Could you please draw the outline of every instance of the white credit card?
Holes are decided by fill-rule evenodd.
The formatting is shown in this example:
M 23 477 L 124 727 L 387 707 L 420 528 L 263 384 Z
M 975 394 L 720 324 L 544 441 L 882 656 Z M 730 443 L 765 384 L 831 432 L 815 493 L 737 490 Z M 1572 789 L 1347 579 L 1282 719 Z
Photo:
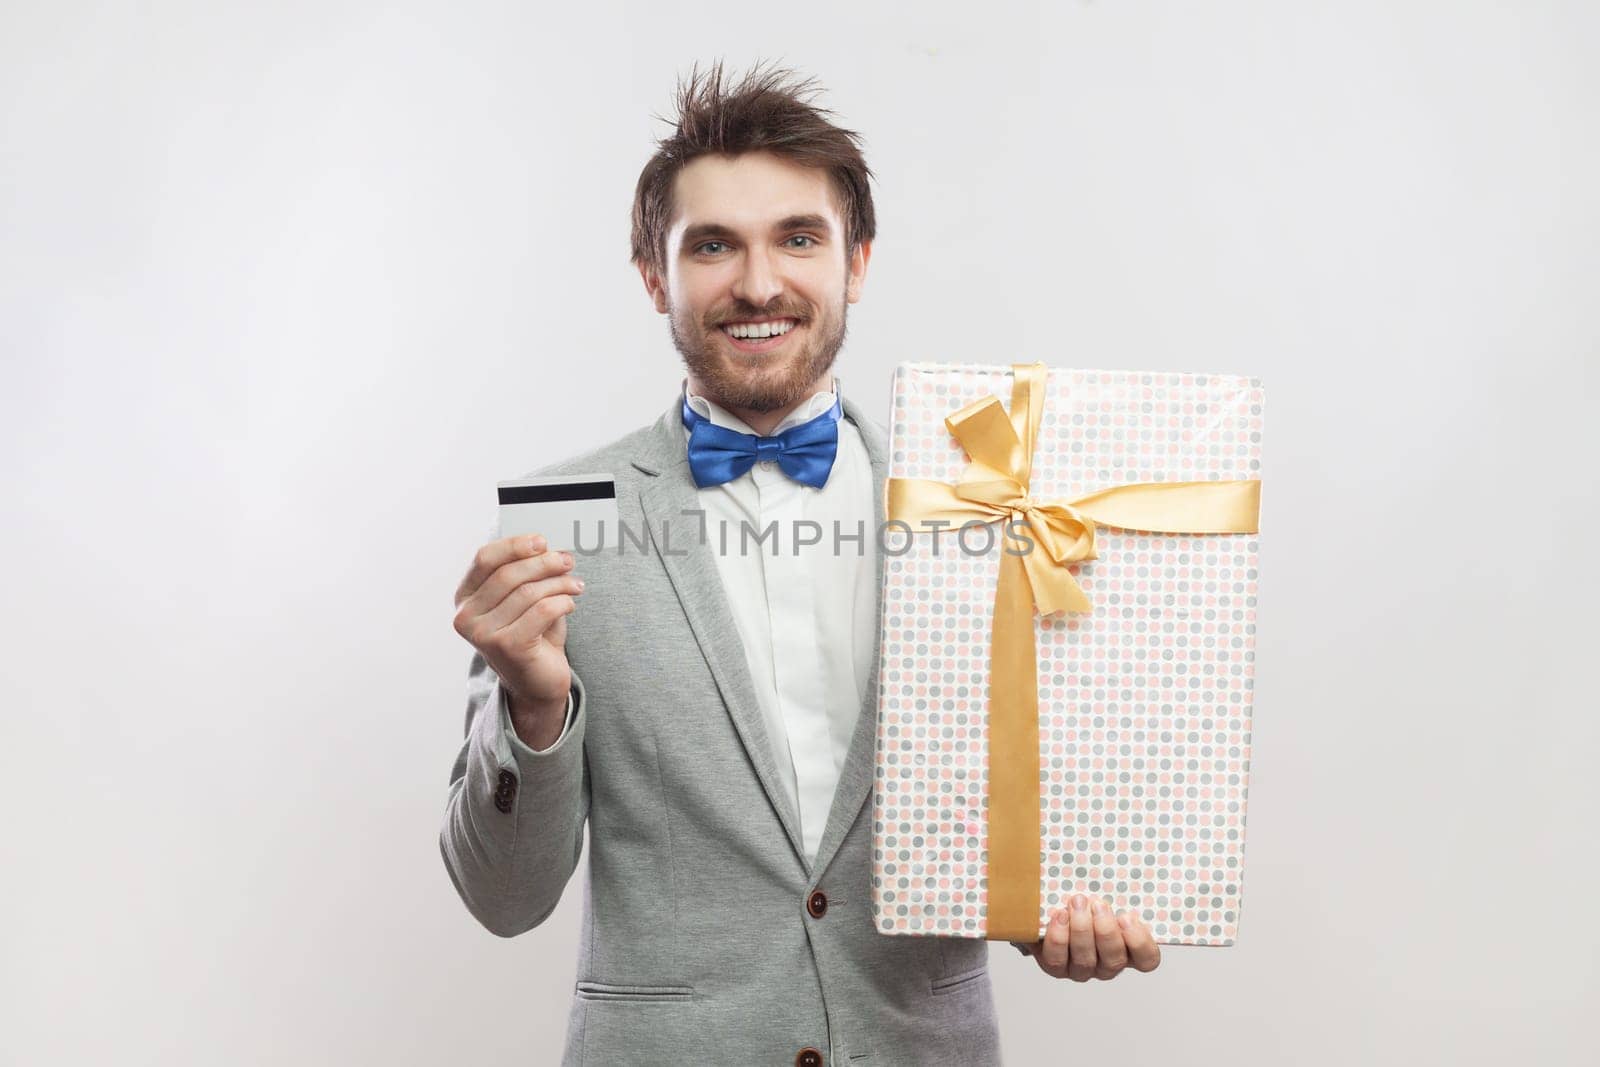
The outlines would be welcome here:
M 516 479 L 497 483 L 499 506 L 499 534 L 500 538 L 530 534 L 544 535 L 550 549 L 592 554 L 602 548 L 613 548 L 619 543 L 618 520 L 614 477 L 608 473 L 597 473 Z

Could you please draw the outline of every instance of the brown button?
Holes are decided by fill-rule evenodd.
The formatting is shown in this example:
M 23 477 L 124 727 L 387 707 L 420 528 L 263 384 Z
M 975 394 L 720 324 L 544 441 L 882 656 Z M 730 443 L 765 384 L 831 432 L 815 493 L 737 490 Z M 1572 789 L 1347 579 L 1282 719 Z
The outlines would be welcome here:
M 823 916 L 827 908 L 827 897 L 820 889 L 811 893 L 807 901 L 807 911 L 814 917 L 819 918 Z
M 514 808 L 513 802 L 517 788 L 517 778 L 508 771 L 502 770 L 499 775 L 497 788 L 494 795 L 494 805 L 500 812 L 509 814 Z
M 800 1050 L 795 1059 L 796 1067 L 822 1067 L 823 1059 L 821 1052 L 816 1048 L 808 1046 Z

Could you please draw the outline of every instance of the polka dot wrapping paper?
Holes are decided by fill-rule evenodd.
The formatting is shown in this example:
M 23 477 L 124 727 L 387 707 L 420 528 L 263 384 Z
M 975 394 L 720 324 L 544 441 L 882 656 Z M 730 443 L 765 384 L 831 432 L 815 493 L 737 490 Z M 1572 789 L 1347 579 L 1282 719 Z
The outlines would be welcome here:
M 1253 680 L 1258 533 L 1190 535 L 1096 527 L 1096 559 L 1071 564 L 1092 610 L 1035 617 L 1038 664 L 1042 850 L 1040 927 L 1078 891 L 1141 914 L 1161 944 L 1229 945 L 1235 941 L 1242 893 Z M 886 529 L 873 821 L 872 900 L 877 926 L 885 934 L 985 938 L 987 869 L 986 734 L 990 634 L 1003 540 L 998 520 L 983 527 L 908 535 L 892 524 Z M 1264 394 L 1259 379 L 1218 374 L 1051 369 L 1035 448 L 1030 493 L 1036 499 L 1065 500 L 1126 483 L 1258 479 Z M 989 394 L 1011 406 L 1011 366 L 905 362 L 895 372 L 889 476 L 957 482 L 969 459 L 943 422 L 947 415 Z

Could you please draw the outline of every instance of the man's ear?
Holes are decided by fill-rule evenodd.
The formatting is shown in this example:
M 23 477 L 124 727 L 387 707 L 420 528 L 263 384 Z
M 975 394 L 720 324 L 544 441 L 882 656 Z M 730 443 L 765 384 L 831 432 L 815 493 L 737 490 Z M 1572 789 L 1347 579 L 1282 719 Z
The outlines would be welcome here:
M 847 281 L 847 302 L 854 303 L 859 301 L 868 263 L 872 250 L 872 240 L 859 242 L 851 256 Z
M 637 265 L 646 289 L 652 299 L 655 309 L 659 313 L 664 314 L 668 312 L 668 306 L 664 286 L 659 275 L 646 263 L 641 262 Z

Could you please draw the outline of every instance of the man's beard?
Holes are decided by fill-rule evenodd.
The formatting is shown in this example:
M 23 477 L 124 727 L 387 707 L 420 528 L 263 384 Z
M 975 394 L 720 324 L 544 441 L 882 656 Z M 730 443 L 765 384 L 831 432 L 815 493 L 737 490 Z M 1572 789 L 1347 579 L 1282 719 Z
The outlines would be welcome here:
M 783 311 L 774 312 L 732 313 L 727 321 L 785 316 L 804 322 L 806 337 L 790 341 L 801 345 L 799 351 L 781 355 L 739 353 L 731 347 L 719 325 L 708 328 L 723 337 L 707 337 L 705 327 L 698 327 L 690 336 L 679 330 L 676 310 L 669 307 L 668 321 L 671 338 L 689 371 L 696 378 L 708 399 L 727 409 L 768 413 L 796 405 L 811 395 L 815 382 L 830 369 L 846 337 L 847 301 L 842 295 L 837 315 L 807 318 Z M 771 364 L 756 376 L 749 376 L 728 365 L 730 358 L 746 368 Z

